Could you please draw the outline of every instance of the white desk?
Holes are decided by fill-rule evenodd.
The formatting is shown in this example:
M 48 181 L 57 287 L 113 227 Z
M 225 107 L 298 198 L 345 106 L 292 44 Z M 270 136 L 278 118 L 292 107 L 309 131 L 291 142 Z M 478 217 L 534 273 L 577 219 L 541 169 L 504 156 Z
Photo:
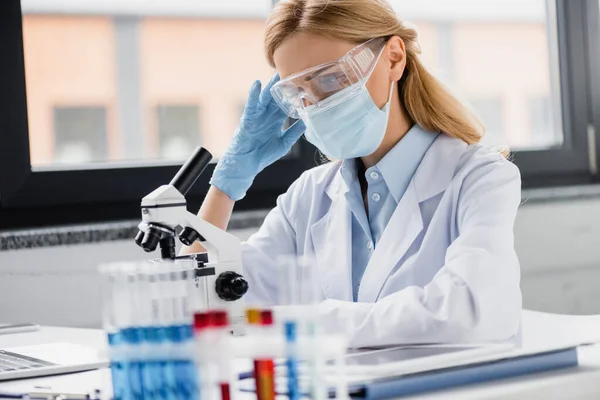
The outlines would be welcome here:
M 579 351 L 580 366 L 576 368 L 487 383 L 405 398 L 412 400 L 472 400 L 523 399 L 532 400 L 563 399 L 567 400 L 600 399 L 600 345 L 581 347 Z M 523 345 L 544 341 L 568 340 L 597 341 L 600 337 L 600 316 L 580 317 L 555 315 L 524 311 L 523 318 Z M 0 348 L 65 341 L 94 347 L 103 350 L 106 345 L 104 333 L 99 330 L 45 327 L 37 332 L 8 335 L 0 335 Z M 10 390 L 27 385 L 50 386 L 58 390 L 89 391 L 110 385 L 110 376 L 107 370 L 102 370 L 59 376 L 0 383 L 0 390 Z M 252 394 L 240 394 L 237 399 L 244 400 L 256 399 Z
M 7 348 L 48 343 L 69 342 L 95 348 L 102 352 L 107 347 L 105 334 L 102 330 L 92 329 L 62 328 L 56 327 L 42 327 L 39 331 L 15 334 L 0 335 L 0 348 Z M 31 391 L 32 386 L 51 387 L 64 392 L 90 392 L 96 389 L 110 388 L 110 373 L 108 369 L 55 376 L 28 379 L 6 382 L 0 382 L 0 391 L 18 392 L 22 390 Z

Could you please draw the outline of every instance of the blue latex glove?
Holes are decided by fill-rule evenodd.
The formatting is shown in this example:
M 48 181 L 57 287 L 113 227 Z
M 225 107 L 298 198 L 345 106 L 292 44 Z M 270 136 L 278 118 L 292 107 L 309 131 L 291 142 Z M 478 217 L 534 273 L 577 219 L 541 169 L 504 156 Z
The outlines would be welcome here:
M 286 130 L 282 130 L 286 115 L 273 100 L 269 89 L 280 79 L 277 73 L 261 92 L 261 81 L 255 81 L 251 88 L 242 118 L 234 136 L 225 153 L 218 162 L 211 179 L 210 184 L 218 188 L 232 199 L 237 201 L 243 198 L 258 173 L 288 153 L 294 143 L 299 139 L 306 129 L 303 123 L 299 120 Z

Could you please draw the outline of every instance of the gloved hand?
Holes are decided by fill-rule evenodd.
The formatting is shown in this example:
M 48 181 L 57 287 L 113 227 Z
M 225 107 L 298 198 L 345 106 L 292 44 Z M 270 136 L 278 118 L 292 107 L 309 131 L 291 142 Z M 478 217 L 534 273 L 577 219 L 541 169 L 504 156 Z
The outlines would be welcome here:
M 243 115 L 235 134 L 225 153 L 218 162 L 211 179 L 210 184 L 216 187 L 229 196 L 232 200 L 237 201 L 243 198 L 258 173 L 288 153 L 292 146 L 300 137 L 306 129 L 303 123 L 299 120 L 286 130 L 282 130 L 286 115 L 273 100 L 269 89 L 280 79 L 277 73 L 264 88 L 261 93 L 261 81 L 255 81 L 250 90 Z

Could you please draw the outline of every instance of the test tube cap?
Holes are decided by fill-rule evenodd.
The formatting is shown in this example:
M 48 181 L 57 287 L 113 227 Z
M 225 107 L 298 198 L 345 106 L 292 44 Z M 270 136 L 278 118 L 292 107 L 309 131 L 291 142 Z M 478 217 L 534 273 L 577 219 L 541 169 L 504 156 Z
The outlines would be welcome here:
M 222 310 L 216 310 L 211 313 L 212 318 L 212 322 L 215 327 L 220 328 L 227 327 L 229 324 L 228 316 L 226 311 Z
M 194 331 L 198 332 L 199 331 L 203 330 L 209 327 L 211 323 L 211 317 L 209 312 L 199 312 L 194 314 Z
M 253 325 L 257 325 L 261 323 L 261 313 L 260 309 L 250 308 L 246 310 L 246 316 L 248 324 Z
M 261 325 L 266 326 L 274 325 L 273 324 L 273 314 L 272 310 L 262 310 L 260 314 L 261 320 Z

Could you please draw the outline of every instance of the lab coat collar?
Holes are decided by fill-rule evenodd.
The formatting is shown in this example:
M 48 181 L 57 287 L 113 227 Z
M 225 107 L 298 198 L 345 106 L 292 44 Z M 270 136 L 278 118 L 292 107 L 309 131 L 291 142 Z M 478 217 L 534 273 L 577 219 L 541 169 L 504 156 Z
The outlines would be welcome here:
M 447 188 L 453 177 L 457 164 L 467 145 L 462 141 L 444 134 L 439 134 L 423 158 L 415 173 L 409 188 L 414 184 L 414 188 L 416 197 L 416 201 L 420 203 L 434 196 L 443 191 Z M 348 189 L 341 173 L 341 161 L 336 161 L 339 167 L 335 175 L 331 181 L 326 187 L 325 191 L 332 201 L 344 196 Z
M 424 227 L 419 204 L 424 201 L 446 190 L 452 180 L 457 166 L 467 144 L 443 134 L 438 136 L 425 155 L 399 204 L 387 225 L 366 269 L 362 279 L 358 295 L 358 302 L 376 302 L 387 278 L 398 262 L 407 251 Z M 310 228 L 319 264 L 323 266 L 322 285 L 327 297 L 352 302 L 351 273 L 351 214 L 344 195 L 348 191 L 339 169 L 325 191 L 332 200 L 332 204 L 328 213 Z
M 411 128 L 393 148 L 378 162 L 374 168 L 377 168 L 383 177 L 384 181 L 395 201 L 397 205 L 404 194 L 422 159 L 439 134 L 426 131 L 415 123 Z
M 330 183 L 326 186 L 325 191 L 332 201 L 336 200 L 340 197 L 344 196 L 347 191 L 349 190 L 343 178 L 341 170 L 342 166 L 342 161 L 334 161 L 337 165 L 337 171 L 334 176 Z
M 467 144 L 459 139 L 453 138 L 445 134 L 440 134 L 431 146 L 423 158 L 420 165 L 416 171 L 413 180 L 415 187 L 417 201 L 420 203 L 446 190 L 454 176 L 461 157 L 464 154 Z

